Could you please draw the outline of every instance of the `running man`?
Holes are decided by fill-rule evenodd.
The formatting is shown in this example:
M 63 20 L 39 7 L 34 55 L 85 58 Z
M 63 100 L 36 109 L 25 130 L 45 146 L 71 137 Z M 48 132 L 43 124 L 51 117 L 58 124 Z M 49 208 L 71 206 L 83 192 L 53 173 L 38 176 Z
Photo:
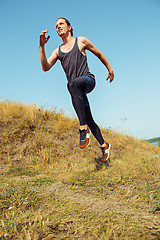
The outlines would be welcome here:
M 82 149 L 90 145 L 90 130 L 92 133 L 99 143 L 102 151 L 102 161 L 107 161 L 109 157 L 109 152 L 111 145 L 104 140 L 101 133 L 100 129 L 93 119 L 90 108 L 88 99 L 87 94 L 93 90 L 95 86 L 95 76 L 91 73 L 90 73 L 87 61 L 86 50 L 88 50 L 98 57 L 107 69 L 109 73 L 106 80 L 110 80 L 111 83 L 114 78 L 114 73 L 107 59 L 94 44 L 85 37 L 73 37 L 73 30 L 70 23 L 67 19 L 63 18 L 59 18 L 56 22 L 56 30 L 58 34 L 62 39 L 62 45 L 54 50 L 51 55 L 47 60 L 44 46 L 48 41 L 51 35 L 45 36 L 48 34 L 48 30 L 42 31 L 39 37 L 39 43 L 40 59 L 43 71 L 49 71 L 53 65 L 59 60 L 65 72 L 68 82 L 67 86 L 70 93 L 73 105 L 79 120 L 80 125 L 79 129 L 80 135 L 80 140 L 79 147 Z

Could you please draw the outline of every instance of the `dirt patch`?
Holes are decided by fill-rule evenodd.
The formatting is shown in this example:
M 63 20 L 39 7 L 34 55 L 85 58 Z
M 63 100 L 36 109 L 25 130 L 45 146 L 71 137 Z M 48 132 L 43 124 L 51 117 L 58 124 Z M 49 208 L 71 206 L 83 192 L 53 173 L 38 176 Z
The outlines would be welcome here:
M 46 186 L 42 186 L 38 188 L 37 189 L 37 190 L 39 194 L 47 197 L 48 196 L 52 196 L 59 197 L 63 199 L 68 200 L 72 202 L 84 205 L 88 210 L 88 211 L 93 212 L 93 211 L 99 213 L 106 211 L 112 212 L 114 214 L 122 215 L 127 216 L 131 218 L 135 221 L 141 222 L 141 224 L 145 227 L 149 229 L 152 229 L 160 233 L 160 212 L 158 211 L 154 214 L 149 208 L 149 207 L 143 204 L 137 204 L 137 206 L 131 206 L 128 202 L 124 200 L 120 200 L 117 196 L 111 195 L 107 196 L 106 200 L 103 197 L 99 196 L 99 197 L 86 193 L 81 187 L 73 186 L 66 186 L 61 182 L 57 182 Z

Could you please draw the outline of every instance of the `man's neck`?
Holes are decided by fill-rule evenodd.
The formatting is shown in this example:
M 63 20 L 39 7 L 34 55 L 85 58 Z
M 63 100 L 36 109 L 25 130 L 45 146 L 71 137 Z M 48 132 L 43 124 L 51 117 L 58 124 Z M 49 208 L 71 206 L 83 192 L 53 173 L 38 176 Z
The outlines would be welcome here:
M 62 36 L 62 40 L 64 45 L 70 42 L 73 38 L 71 35 L 72 34 L 67 34 L 69 35 Z

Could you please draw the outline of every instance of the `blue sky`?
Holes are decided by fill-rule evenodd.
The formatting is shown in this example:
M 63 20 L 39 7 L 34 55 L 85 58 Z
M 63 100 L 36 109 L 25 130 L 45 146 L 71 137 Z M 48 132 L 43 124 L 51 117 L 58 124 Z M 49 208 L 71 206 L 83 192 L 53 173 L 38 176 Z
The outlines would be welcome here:
M 39 35 L 42 30 L 48 29 L 51 37 L 46 46 L 46 54 L 48 58 L 53 50 L 61 44 L 61 40 L 56 32 L 55 25 L 57 17 L 66 17 L 72 24 L 74 31 L 74 36 L 85 36 L 95 44 L 104 54 L 109 61 L 115 73 L 115 79 L 111 84 L 106 81 L 107 71 L 103 65 L 94 55 L 89 52 L 87 54 L 90 70 L 96 77 L 96 87 L 93 92 L 88 95 L 95 120 L 100 126 L 113 129 L 138 138 L 145 139 L 160 136 L 160 75 L 159 71 L 160 67 L 160 0 L 120 0 L 101 0 L 97 1 L 91 0 L 82 0 L 78 2 L 74 0 L 63 0 L 59 1 L 49 0 L 30 0 L 26 1 L 22 0 L 0 0 L 0 18 L 1 26 L 0 49 L 1 54 L 0 63 L 0 96 L 2 101 L 6 99 L 27 104 L 35 104 L 40 107 L 54 108 L 63 109 L 65 113 L 71 116 L 75 116 L 70 97 L 66 87 L 67 81 L 62 68 L 59 62 L 48 72 L 42 72 L 40 64 L 38 42 Z

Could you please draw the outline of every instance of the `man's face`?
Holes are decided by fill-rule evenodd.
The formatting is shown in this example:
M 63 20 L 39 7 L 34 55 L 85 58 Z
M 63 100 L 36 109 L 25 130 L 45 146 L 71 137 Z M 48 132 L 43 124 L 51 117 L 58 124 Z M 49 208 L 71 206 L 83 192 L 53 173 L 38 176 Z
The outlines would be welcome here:
M 56 23 L 56 30 L 59 36 L 62 37 L 63 37 L 70 32 L 71 28 L 71 26 L 68 26 L 65 20 L 63 19 L 58 19 Z

